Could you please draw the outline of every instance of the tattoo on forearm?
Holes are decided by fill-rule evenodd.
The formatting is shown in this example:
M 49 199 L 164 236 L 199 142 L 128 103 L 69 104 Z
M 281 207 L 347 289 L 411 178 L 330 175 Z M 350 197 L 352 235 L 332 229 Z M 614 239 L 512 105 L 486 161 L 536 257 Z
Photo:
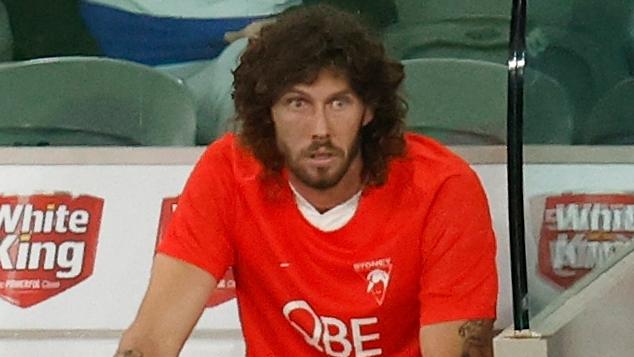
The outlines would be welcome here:
M 488 357 L 492 356 L 492 329 L 491 322 L 487 320 L 472 320 L 466 322 L 459 328 L 458 333 L 463 339 L 463 348 L 462 357 Z
M 126 350 L 124 351 L 117 351 L 114 357 L 143 357 L 143 353 L 139 351 L 135 350 Z

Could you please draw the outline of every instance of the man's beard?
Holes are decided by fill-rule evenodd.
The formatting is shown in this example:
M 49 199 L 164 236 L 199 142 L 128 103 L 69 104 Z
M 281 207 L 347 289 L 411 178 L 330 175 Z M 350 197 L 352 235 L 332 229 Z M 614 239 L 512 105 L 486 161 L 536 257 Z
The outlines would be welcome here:
M 288 150 L 283 150 L 283 154 L 287 156 L 286 164 L 290 172 L 300 181 L 307 186 L 317 190 L 327 190 L 337 185 L 349 170 L 353 161 L 360 152 L 360 135 L 357 136 L 347 151 L 335 147 L 329 139 L 313 142 L 308 148 L 301 151 L 298 158 L 288 159 Z M 298 162 L 314 153 L 320 149 L 324 149 L 336 156 L 345 158 L 339 167 L 317 168 L 317 176 L 311 174 L 298 163 Z

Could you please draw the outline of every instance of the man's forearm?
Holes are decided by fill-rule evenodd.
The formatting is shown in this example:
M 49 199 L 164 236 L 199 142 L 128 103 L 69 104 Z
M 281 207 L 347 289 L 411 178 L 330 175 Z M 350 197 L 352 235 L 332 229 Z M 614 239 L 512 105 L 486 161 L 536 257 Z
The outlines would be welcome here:
M 458 329 L 458 333 L 463 340 L 463 349 L 461 357 L 489 357 L 493 356 L 492 347 L 492 320 L 468 320 Z
M 493 355 L 492 340 L 493 332 L 492 334 L 493 321 L 489 319 L 479 319 L 475 320 L 462 320 L 445 322 L 424 326 L 421 330 L 421 350 L 425 357 L 490 357 Z

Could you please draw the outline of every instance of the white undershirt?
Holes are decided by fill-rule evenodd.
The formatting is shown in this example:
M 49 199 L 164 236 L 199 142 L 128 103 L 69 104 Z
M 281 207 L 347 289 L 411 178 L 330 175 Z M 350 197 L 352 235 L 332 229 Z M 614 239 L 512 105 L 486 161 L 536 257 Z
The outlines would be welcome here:
M 296 203 L 299 210 L 308 222 L 322 231 L 329 232 L 336 230 L 342 227 L 350 221 L 357 209 L 362 191 L 361 190 L 346 201 L 334 207 L 323 213 L 321 213 L 296 190 L 289 181 L 289 185 L 294 193 Z

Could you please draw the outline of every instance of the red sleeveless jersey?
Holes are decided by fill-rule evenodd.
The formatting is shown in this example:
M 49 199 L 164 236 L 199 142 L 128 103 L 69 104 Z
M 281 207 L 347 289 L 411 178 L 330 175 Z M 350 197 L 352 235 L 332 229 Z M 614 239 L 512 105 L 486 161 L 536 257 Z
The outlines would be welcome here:
M 407 357 L 420 356 L 419 329 L 424 325 L 454 320 L 495 318 L 497 279 L 495 263 L 495 242 L 486 197 L 476 175 L 464 161 L 439 144 L 425 137 L 407 134 L 407 154 L 390 162 L 387 182 L 382 186 L 365 188 L 354 216 L 346 225 L 332 232 L 323 232 L 311 225 L 301 214 L 285 177 L 265 177 L 262 165 L 245 149 L 239 146 L 234 136 L 229 134 L 208 147 L 195 167 L 185 187 L 172 222 L 158 250 L 202 268 L 219 280 L 230 265 L 234 268 L 240 317 L 247 348 L 247 356 L 376 356 Z

